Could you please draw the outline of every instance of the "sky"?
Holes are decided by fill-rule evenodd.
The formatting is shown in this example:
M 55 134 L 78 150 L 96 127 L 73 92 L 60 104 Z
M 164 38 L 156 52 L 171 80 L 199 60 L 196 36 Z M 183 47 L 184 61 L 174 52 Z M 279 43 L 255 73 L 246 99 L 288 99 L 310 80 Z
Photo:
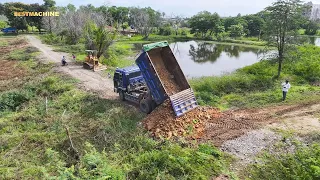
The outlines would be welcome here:
M 184 17 L 190 17 L 196 14 L 201 11 L 217 12 L 221 16 L 235 16 L 239 13 L 243 15 L 256 13 L 262 10 L 266 7 L 272 4 L 275 0 L 55 0 L 58 6 L 65 6 L 70 3 L 76 6 L 91 4 L 97 7 L 98 6 L 106 4 L 107 5 L 124 6 L 129 7 L 131 6 L 148 7 L 164 12 L 169 16 L 174 16 L 178 15 Z M 41 4 L 44 2 L 41 0 L 0 0 L 1 3 L 8 2 L 21 2 L 29 4 L 32 3 L 37 3 Z M 315 4 L 320 4 L 320 0 L 311 0 Z

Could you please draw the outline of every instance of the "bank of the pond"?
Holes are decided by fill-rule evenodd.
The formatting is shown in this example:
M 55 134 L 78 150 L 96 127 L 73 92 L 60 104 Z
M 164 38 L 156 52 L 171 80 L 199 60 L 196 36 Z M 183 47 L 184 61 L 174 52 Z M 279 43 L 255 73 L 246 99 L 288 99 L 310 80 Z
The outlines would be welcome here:
M 320 48 L 310 45 L 298 47 L 298 51 L 292 51 L 291 55 L 297 59 L 293 61 L 286 60 L 283 65 L 282 75 L 279 80 L 275 80 L 274 78 L 277 73 L 277 64 L 272 61 L 262 61 L 240 69 L 232 74 L 219 77 L 206 77 L 190 80 L 192 86 L 196 93 L 199 102 L 203 105 L 208 105 L 220 107 L 224 109 L 232 107 L 257 107 L 281 103 L 282 93 L 281 84 L 285 79 L 289 79 L 292 85 L 288 95 L 287 103 L 293 103 L 312 100 L 320 100 L 320 88 L 312 85 L 312 84 L 320 81 Z

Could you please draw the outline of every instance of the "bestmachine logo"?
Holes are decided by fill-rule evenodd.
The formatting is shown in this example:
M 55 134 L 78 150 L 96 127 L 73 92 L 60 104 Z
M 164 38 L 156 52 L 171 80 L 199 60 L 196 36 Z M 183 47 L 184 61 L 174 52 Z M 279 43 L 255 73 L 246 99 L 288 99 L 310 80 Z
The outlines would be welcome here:
M 14 12 L 14 16 L 59 16 L 59 12 Z

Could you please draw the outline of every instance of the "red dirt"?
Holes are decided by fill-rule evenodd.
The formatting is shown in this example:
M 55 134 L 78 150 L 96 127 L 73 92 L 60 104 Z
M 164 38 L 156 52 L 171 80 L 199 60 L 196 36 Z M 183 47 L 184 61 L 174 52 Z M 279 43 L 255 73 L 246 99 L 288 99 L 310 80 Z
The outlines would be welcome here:
M 246 133 L 255 129 L 258 129 L 266 125 L 271 124 L 279 120 L 279 118 L 288 113 L 299 109 L 303 107 L 308 107 L 318 102 L 297 105 L 293 106 L 281 106 L 256 109 L 232 110 L 224 112 L 220 112 L 218 109 L 210 107 L 199 107 L 181 117 L 176 118 L 172 109 L 169 101 L 167 101 L 160 106 L 144 119 L 143 123 L 145 128 L 155 137 L 163 137 L 169 139 L 173 137 L 184 137 L 188 139 L 196 139 L 200 142 L 211 142 L 217 146 L 219 146 L 226 141 L 237 138 Z
M 170 101 L 166 101 L 158 107 L 149 115 L 144 119 L 143 123 L 146 129 L 151 132 L 153 136 L 158 137 L 162 137 L 170 139 L 172 137 L 189 137 L 195 139 L 199 138 L 204 135 L 205 127 L 205 123 L 210 119 L 214 119 L 218 118 L 221 114 L 216 108 L 208 107 L 200 107 L 178 118 L 176 118 L 171 106 Z
M 15 61 L 0 60 L 1 64 L 0 69 L 0 80 L 6 80 L 10 79 L 24 76 L 26 74 L 25 70 L 21 67 L 19 67 L 17 62 Z

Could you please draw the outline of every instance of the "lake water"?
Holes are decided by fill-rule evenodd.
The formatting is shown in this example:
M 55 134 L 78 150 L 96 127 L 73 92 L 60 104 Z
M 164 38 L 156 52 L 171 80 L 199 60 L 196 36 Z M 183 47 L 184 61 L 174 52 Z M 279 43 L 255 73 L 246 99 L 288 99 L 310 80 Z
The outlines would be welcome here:
M 264 56 L 263 50 L 259 49 L 236 45 L 227 45 L 211 43 L 203 42 L 189 41 L 187 42 L 178 42 L 170 44 L 170 46 L 174 53 L 178 61 L 180 66 L 187 78 L 199 77 L 206 76 L 219 76 L 228 73 L 230 73 L 238 69 L 255 63 L 260 61 Z M 142 44 L 135 44 L 135 49 L 142 49 Z
M 310 43 L 316 46 L 320 46 L 320 38 L 318 37 L 309 37 L 310 41 Z
M 186 42 L 178 42 L 170 44 L 170 46 L 174 53 L 184 73 L 188 78 L 206 76 L 218 76 L 222 75 L 226 73 L 230 73 L 238 69 L 255 63 L 260 61 L 264 54 L 261 49 L 244 47 L 245 46 L 228 45 L 191 41 Z

